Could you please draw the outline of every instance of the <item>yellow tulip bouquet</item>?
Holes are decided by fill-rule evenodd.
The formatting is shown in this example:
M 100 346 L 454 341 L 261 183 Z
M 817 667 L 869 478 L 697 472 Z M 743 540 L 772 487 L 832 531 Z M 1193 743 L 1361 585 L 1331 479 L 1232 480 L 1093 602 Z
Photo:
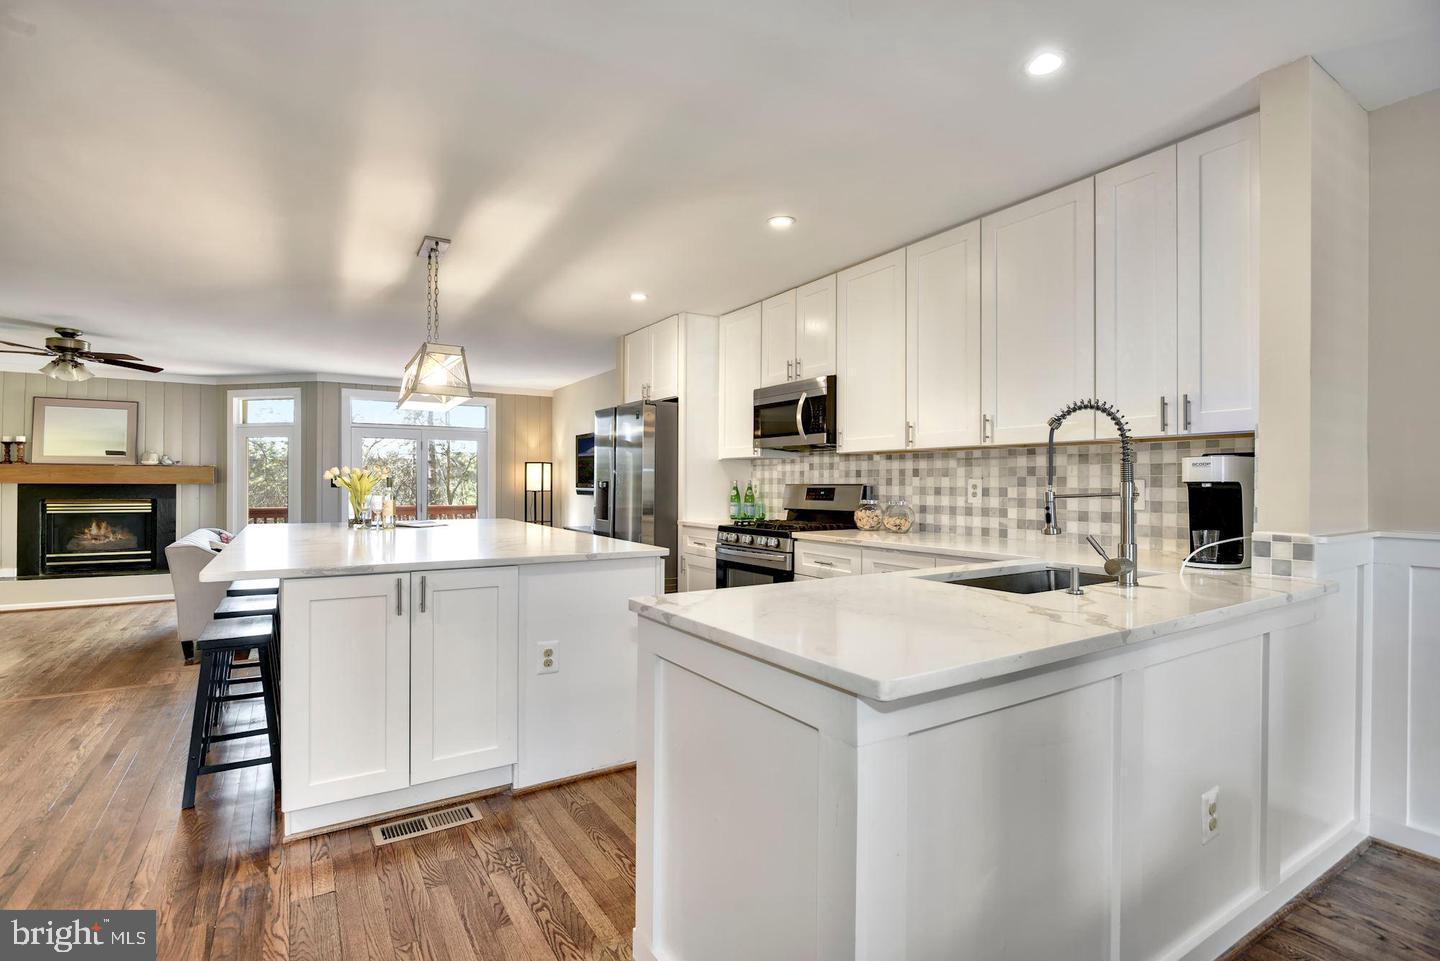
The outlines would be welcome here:
M 322 476 L 336 486 L 343 488 L 348 492 L 352 513 L 352 523 L 359 523 L 362 518 L 366 503 L 371 492 L 378 483 L 389 480 L 391 476 L 390 468 L 354 468 L 344 466 L 328 468 Z

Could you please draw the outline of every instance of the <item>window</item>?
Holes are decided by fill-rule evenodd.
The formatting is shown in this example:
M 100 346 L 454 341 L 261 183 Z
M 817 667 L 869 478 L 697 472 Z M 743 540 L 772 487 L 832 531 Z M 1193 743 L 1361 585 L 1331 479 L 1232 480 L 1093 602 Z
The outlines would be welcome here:
M 228 523 L 231 530 L 238 530 L 250 523 L 290 523 L 300 521 L 300 391 L 295 388 L 277 388 L 269 390 L 239 390 L 229 392 L 228 452 L 230 481 Z
M 494 441 L 490 428 L 493 400 L 482 397 L 445 412 L 421 412 L 396 409 L 397 393 L 345 389 L 342 393 L 342 463 L 352 466 L 384 467 L 390 469 L 398 518 L 452 519 L 494 516 Z M 348 511 L 348 502 L 341 496 L 342 510 Z

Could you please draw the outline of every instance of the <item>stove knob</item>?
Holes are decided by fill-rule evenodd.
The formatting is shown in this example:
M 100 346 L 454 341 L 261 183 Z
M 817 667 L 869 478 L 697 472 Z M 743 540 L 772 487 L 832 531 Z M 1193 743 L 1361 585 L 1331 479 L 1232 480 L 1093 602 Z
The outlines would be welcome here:
M 776 537 L 769 537 L 765 545 L 772 548 L 778 548 L 780 545 L 780 540 Z
M 748 534 L 740 535 L 740 543 L 744 545 L 749 545 L 753 543 L 754 539 L 752 535 Z

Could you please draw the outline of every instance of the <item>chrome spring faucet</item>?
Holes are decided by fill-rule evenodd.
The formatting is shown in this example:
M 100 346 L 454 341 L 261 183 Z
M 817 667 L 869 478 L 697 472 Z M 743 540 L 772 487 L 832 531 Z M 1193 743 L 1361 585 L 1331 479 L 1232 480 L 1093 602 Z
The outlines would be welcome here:
M 1138 552 L 1135 537 L 1135 511 L 1136 489 L 1134 478 L 1134 455 L 1133 444 L 1127 422 L 1113 405 L 1097 399 L 1084 399 L 1072 403 L 1047 420 L 1049 431 L 1047 450 L 1047 484 L 1045 496 L 1045 523 L 1043 534 L 1058 535 L 1063 531 L 1058 522 L 1057 501 L 1061 499 L 1118 496 L 1120 500 L 1120 542 L 1116 557 L 1111 559 L 1093 536 L 1086 538 L 1104 560 L 1106 573 L 1117 578 L 1117 583 L 1123 587 L 1134 587 L 1137 581 L 1136 571 Z M 1055 432 L 1069 416 L 1081 410 L 1091 410 L 1109 417 L 1117 428 L 1121 443 L 1121 481 L 1119 491 L 1088 493 L 1057 493 L 1055 489 Z

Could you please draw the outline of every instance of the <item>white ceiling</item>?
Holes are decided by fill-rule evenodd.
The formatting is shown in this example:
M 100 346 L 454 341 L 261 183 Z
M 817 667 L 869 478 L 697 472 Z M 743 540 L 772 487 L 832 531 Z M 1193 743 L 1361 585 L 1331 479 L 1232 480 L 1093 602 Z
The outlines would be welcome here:
M 1022 198 L 1255 107 L 1257 74 L 1310 53 L 1371 108 L 1440 85 L 1440 3 L 1435 0 L 780 0 L 125 0 L 0 0 L 0 319 L 0 337 L 23 340 L 60 321 L 91 331 L 98 349 L 124 349 L 187 375 L 304 371 L 393 378 L 423 333 L 423 266 L 413 251 L 426 232 L 455 239 L 441 270 L 442 335 L 467 346 L 476 383 L 550 388 L 614 366 L 614 336 L 679 310 L 723 312 Z M 1028 54 L 1047 44 L 1067 51 L 1071 65 L 1040 83 L 1020 69 Z M 764 219 L 780 211 L 800 218 L 789 233 L 769 231 Z

